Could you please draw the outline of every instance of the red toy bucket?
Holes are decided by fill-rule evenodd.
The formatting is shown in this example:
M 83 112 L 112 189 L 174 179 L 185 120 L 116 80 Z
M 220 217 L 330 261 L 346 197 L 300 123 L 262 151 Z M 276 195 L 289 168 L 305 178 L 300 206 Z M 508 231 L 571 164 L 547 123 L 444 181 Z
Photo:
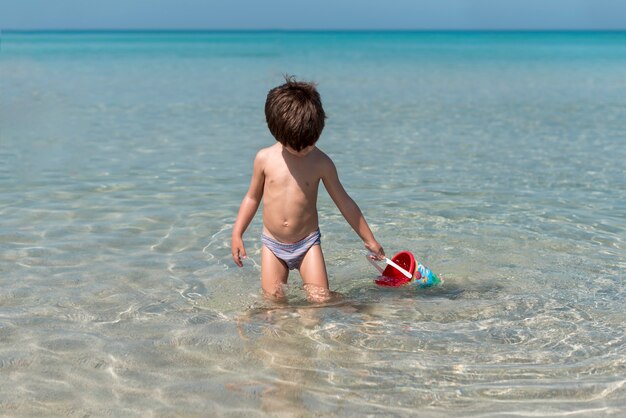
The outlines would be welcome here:
M 408 283 L 413 279 L 408 277 L 391 264 L 387 263 L 388 264 L 384 270 L 376 264 L 374 264 L 381 273 L 381 277 L 374 281 L 378 286 L 397 287 Z M 392 257 L 391 261 L 405 270 L 412 276 L 414 275 L 417 263 L 412 253 L 407 251 L 402 251 Z

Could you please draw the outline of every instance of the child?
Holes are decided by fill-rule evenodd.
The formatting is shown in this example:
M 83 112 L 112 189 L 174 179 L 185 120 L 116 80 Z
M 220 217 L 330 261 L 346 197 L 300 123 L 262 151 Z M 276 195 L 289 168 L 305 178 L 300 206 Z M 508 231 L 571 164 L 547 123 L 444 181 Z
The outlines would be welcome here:
M 242 202 L 233 228 L 231 249 L 234 262 L 241 268 L 243 259 L 247 257 L 243 242 L 243 234 L 253 218 L 263 197 L 263 225 L 261 259 L 261 283 L 265 296 L 271 298 L 283 298 L 283 284 L 287 283 L 289 270 L 299 269 L 309 300 L 324 301 L 330 298 L 327 273 L 320 242 L 317 207 L 318 186 L 321 180 L 330 196 L 346 220 L 364 242 L 366 248 L 379 259 L 384 258 L 384 250 L 376 240 L 360 209 L 343 188 L 332 160 L 315 145 L 324 127 L 325 116 L 320 97 L 314 84 L 295 81 L 294 77 L 286 77 L 286 83 L 269 91 L 265 105 L 266 120 L 270 131 L 278 142 L 272 146 L 260 150 L 255 157 L 249 189 Z

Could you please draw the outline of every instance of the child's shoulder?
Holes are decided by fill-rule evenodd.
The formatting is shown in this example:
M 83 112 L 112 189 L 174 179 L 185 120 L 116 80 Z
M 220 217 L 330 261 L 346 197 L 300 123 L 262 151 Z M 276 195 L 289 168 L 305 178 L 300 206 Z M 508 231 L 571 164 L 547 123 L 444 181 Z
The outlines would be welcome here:
M 317 147 L 316 148 L 316 157 L 321 163 L 326 164 L 333 164 L 331 157 L 330 157 L 323 151 Z
M 261 149 L 257 151 L 255 159 L 258 160 L 265 160 L 272 157 L 272 156 L 277 154 L 278 148 L 276 145 L 281 145 L 277 143 L 277 144 L 267 147 Z

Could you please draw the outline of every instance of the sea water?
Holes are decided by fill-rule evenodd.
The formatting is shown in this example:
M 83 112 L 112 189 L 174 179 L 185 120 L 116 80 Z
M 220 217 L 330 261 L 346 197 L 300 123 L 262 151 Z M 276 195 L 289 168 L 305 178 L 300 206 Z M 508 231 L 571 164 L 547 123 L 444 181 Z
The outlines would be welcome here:
M 218 32 L 4 32 L 0 42 L 0 414 L 24 416 L 272 416 L 577 416 L 620 415 L 626 412 L 625 260 L 626 212 L 626 33 Z M 317 83 L 329 118 L 318 146 L 334 159 L 344 186 L 361 208 L 388 255 L 407 249 L 446 282 L 432 289 L 377 287 L 362 244 L 322 188 L 318 204 L 323 247 L 332 286 L 344 299 L 324 305 L 308 304 L 297 273 L 291 273 L 287 304 L 266 302 L 260 295 L 260 213 L 244 235 L 249 258 L 241 270 L 230 260 L 230 229 L 248 185 L 255 151 L 275 143 L 266 128 L 263 109 L 266 92 L 283 81 L 284 73 Z

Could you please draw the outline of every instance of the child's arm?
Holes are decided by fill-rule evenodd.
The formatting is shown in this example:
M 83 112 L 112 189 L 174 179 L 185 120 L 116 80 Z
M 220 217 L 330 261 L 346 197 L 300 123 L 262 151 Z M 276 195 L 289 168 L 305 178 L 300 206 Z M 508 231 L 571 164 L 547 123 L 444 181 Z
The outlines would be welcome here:
M 334 202 L 346 220 L 364 242 L 366 248 L 377 256 L 381 260 L 385 255 L 383 248 L 376 240 L 359 207 L 345 190 L 339 179 L 335 165 L 330 158 L 326 158 L 323 167 L 322 180 L 327 191 Z
M 231 251 L 233 260 L 239 267 L 243 267 L 242 259 L 248 258 L 244 247 L 243 240 L 243 235 L 253 218 L 260 204 L 263 194 L 264 181 L 263 162 L 264 158 L 261 150 L 257 155 L 254 161 L 253 172 L 249 188 L 241 203 L 237 217 L 232 231 L 231 244 Z

